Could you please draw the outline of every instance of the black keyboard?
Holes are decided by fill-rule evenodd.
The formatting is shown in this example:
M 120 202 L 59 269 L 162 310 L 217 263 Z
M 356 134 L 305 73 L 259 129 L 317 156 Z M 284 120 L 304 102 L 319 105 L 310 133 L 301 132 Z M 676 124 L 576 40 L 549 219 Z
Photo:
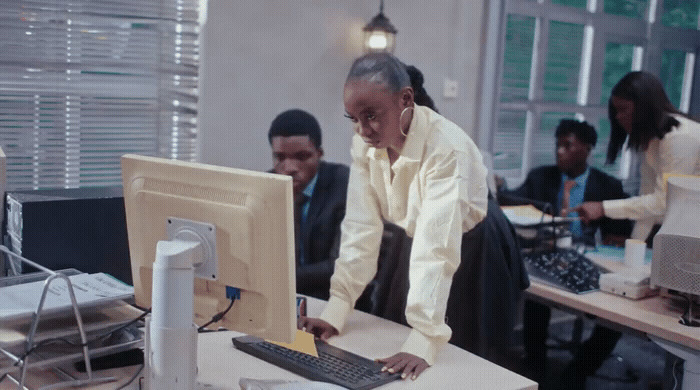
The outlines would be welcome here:
M 554 250 L 543 250 L 531 252 L 524 255 L 524 261 L 529 275 L 547 284 L 567 290 L 578 294 L 598 290 L 600 274 L 605 271 L 600 267 L 574 249 L 558 249 Z
M 387 372 L 381 372 L 382 364 L 331 345 L 319 340 L 315 340 L 319 358 L 310 355 L 292 350 L 263 340 L 252 336 L 241 336 L 232 339 L 234 346 L 240 350 L 311 380 L 328 382 L 354 390 L 371 389 L 399 378 L 401 374 L 391 374 Z

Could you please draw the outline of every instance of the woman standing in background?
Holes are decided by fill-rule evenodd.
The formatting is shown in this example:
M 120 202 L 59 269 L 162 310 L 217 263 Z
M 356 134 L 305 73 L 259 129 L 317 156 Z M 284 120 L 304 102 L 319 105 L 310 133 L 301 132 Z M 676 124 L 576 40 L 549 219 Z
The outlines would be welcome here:
M 666 187 L 663 175 L 673 174 L 700 175 L 700 124 L 683 114 L 671 103 L 658 78 L 650 73 L 639 71 L 633 71 L 624 76 L 612 89 L 608 110 L 611 132 L 606 161 L 613 164 L 626 141 L 629 149 L 643 153 L 640 169 L 641 178 L 640 195 L 631 198 L 598 202 L 585 202 L 574 209 L 586 223 L 606 216 L 615 219 L 631 219 L 636 221 L 631 237 L 646 241 L 654 225 L 661 223 L 666 209 Z

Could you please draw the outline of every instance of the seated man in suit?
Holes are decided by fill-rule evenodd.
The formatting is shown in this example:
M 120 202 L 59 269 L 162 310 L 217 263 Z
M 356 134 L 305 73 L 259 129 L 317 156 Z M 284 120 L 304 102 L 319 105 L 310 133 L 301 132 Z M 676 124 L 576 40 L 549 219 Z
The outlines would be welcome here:
M 281 113 L 273 121 L 269 130 L 268 137 L 271 146 L 274 166 L 272 172 L 292 176 L 293 182 L 296 227 L 295 231 L 296 245 L 296 278 L 297 292 L 322 299 L 329 299 L 330 278 L 334 270 L 334 262 L 338 255 L 340 236 L 340 225 L 345 214 L 349 169 L 346 165 L 322 161 L 321 131 L 318 121 L 310 113 L 297 109 L 293 109 Z
M 573 207 L 585 201 L 627 198 L 620 180 L 606 174 L 599 170 L 588 165 L 587 160 L 597 140 L 597 134 L 594 128 L 586 122 L 565 119 L 560 121 L 555 133 L 556 141 L 556 165 L 539 167 L 532 170 L 519 188 L 510 191 L 501 186 L 498 197 L 501 204 L 520 203 L 525 199 L 551 204 L 554 215 L 562 215 L 561 210 Z M 541 382 L 545 374 L 547 329 L 551 314 L 550 307 L 526 299 L 524 308 L 523 331 L 526 357 L 525 362 L 531 372 L 533 379 Z M 585 341 L 567 369 L 571 386 L 585 386 L 585 376 L 593 375 L 614 348 L 621 334 L 616 331 L 596 325 L 590 338 Z M 623 238 L 629 236 L 632 226 L 630 221 L 604 219 L 595 224 L 584 225 L 579 221 L 573 222 L 570 227 L 574 241 L 594 246 L 596 229 L 600 229 L 604 242 L 624 242 Z

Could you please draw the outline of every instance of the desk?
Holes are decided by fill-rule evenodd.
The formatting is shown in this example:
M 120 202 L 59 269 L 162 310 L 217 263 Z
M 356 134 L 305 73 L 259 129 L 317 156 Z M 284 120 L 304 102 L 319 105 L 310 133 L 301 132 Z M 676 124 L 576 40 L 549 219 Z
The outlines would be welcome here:
M 537 389 L 537 384 L 530 380 L 457 347 L 448 344 L 438 355 L 435 365 L 424 371 L 416 381 L 407 380 L 392 382 L 379 389 L 462 389 L 533 390 Z M 227 331 L 199 334 L 198 350 L 199 383 L 212 385 L 211 389 L 239 389 L 238 382 L 240 377 L 263 379 L 276 379 L 297 380 L 304 379 L 299 376 L 239 351 L 232 346 L 231 338 L 242 334 Z M 369 358 L 387 357 L 395 353 L 408 335 L 410 328 L 360 311 L 354 311 L 349 318 L 342 335 L 330 339 L 331 344 Z M 310 316 L 319 316 L 325 301 L 308 298 L 308 312 Z M 136 369 L 131 367 L 117 370 L 108 370 L 110 374 L 127 379 Z M 118 385 L 112 384 L 93 387 L 93 389 L 114 389 Z M 6 381 L 0 384 L 2 390 L 14 388 Z M 127 389 L 138 389 L 137 384 L 133 384 Z M 97 375 L 104 376 L 98 370 Z
M 561 289 L 544 284 L 532 278 L 531 285 L 525 292 L 530 298 L 564 310 L 581 312 L 593 315 L 615 327 L 625 330 L 644 334 L 670 352 L 675 354 L 679 353 L 669 349 L 663 344 L 669 342 L 694 352 L 695 360 L 700 360 L 700 329 L 681 325 L 678 321 L 682 311 L 667 298 L 656 296 L 635 300 L 604 292 L 598 291 L 578 295 Z M 617 261 L 596 256 L 595 252 L 585 253 L 592 260 L 606 268 L 614 271 L 623 267 L 620 263 L 621 259 Z M 679 356 L 685 359 L 688 365 L 688 356 Z M 684 376 L 684 382 L 688 378 Z

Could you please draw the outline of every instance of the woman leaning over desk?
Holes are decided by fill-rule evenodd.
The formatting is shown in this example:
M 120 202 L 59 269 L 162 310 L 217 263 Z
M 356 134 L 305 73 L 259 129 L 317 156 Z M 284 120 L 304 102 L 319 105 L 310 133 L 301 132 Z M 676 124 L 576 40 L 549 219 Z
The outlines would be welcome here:
M 585 202 L 576 208 L 585 223 L 605 216 L 615 219 L 632 219 L 636 221 L 631 238 L 646 240 L 655 224 L 661 223 L 666 209 L 666 193 L 664 179 L 664 174 L 677 174 L 700 175 L 700 124 L 684 115 L 671 104 L 659 79 L 650 73 L 639 71 L 633 71 L 624 76 L 612 89 L 608 112 L 611 125 L 611 133 L 607 156 L 607 163 L 613 163 L 626 140 L 630 149 L 644 152 L 640 168 L 641 180 L 640 195 L 625 199 L 596 202 Z
M 430 109 L 414 103 L 414 94 L 405 65 L 394 56 L 383 53 L 372 53 L 359 58 L 352 65 L 344 87 L 344 104 L 347 117 L 353 122 L 355 133 L 351 148 L 352 159 L 346 215 L 341 228 L 342 234 L 340 252 L 331 281 L 330 299 L 319 318 L 303 318 L 301 325 L 324 340 L 340 332 L 358 297 L 377 271 L 377 261 L 384 220 L 398 224 L 413 238 L 409 269 L 409 289 L 406 308 L 406 319 L 413 329 L 398 354 L 381 360 L 389 372 L 402 372 L 402 377 L 414 379 L 434 361 L 439 348 L 449 341 L 452 331 L 445 321 L 445 313 L 453 275 L 459 265 L 462 236 L 485 218 L 487 207 L 486 171 L 477 147 L 462 129 Z

